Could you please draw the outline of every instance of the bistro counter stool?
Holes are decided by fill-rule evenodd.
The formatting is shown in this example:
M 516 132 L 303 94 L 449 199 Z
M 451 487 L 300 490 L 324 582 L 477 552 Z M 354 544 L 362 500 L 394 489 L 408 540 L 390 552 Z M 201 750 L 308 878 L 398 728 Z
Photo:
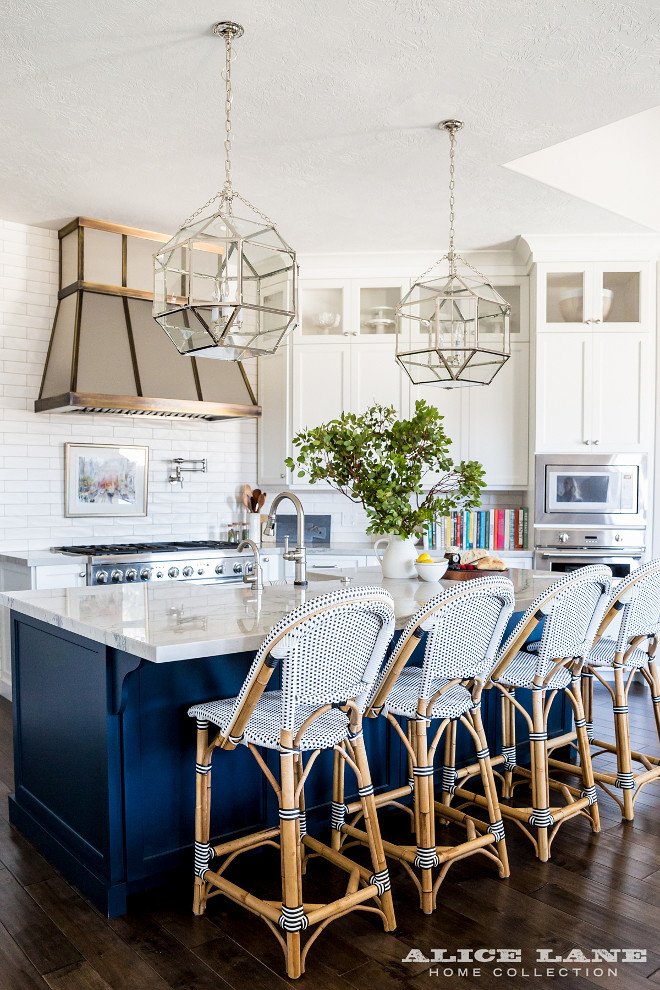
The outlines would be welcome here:
M 480 709 L 483 679 L 488 675 L 514 606 L 513 584 L 505 577 L 475 579 L 433 597 L 410 619 L 372 692 L 368 713 L 385 715 L 403 741 L 413 770 L 409 785 L 378 794 L 376 805 L 399 804 L 399 799 L 413 792 L 415 846 L 383 841 L 386 855 L 400 861 L 418 888 L 421 909 L 428 915 L 436 908 L 438 890 L 452 862 L 478 852 L 495 861 L 501 876 L 509 876 L 504 832 Z M 474 744 L 488 812 L 487 823 L 434 800 L 434 758 L 445 731 L 457 721 L 465 726 Z M 336 754 L 333 805 L 334 846 L 338 848 L 348 840 L 369 843 L 368 828 L 356 828 L 364 812 L 359 803 L 343 804 L 343 764 Z M 454 845 L 436 845 L 435 815 L 466 828 L 466 839 Z M 427 632 L 421 667 L 405 665 L 423 636 Z M 399 720 L 405 720 L 408 732 L 404 732 Z M 354 817 L 345 824 L 346 813 Z
M 493 759 L 493 765 L 503 765 L 503 797 L 510 798 L 518 784 L 531 784 L 531 807 L 500 806 L 503 816 L 515 822 L 533 843 L 537 857 L 542 861 L 549 860 L 551 843 L 560 825 L 569 818 L 579 815 L 589 817 L 593 832 L 601 831 L 596 791 L 579 684 L 583 660 L 591 649 L 608 601 L 611 588 L 611 572 L 605 565 L 583 567 L 557 581 L 532 603 L 500 649 L 490 680 L 502 693 L 502 755 Z M 564 691 L 573 709 L 576 731 L 551 740 L 553 748 L 576 738 L 584 788 L 580 790 L 550 777 L 547 738 L 548 717 L 551 705 L 559 691 Z M 515 711 L 521 713 L 529 729 L 530 769 L 516 765 Z M 516 696 L 519 687 L 532 691 L 532 714 L 527 713 Z M 457 786 L 454 794 L 482 805 L 483 799 Z M 530 633 L 545 618 L 541 639 L 525 645 Z M 561 792 L 564 801 L 560 806 L 550 806 L 550 790 Z M 514 783 L 514 774 L 522 778 Z
M 295 978 L 304 973 L 306 955 L 311 945 L 328 923 L 354 909 L 370 911 L 381 916 L 386 932 L 396 928 L 390 884 L 380 836 L 372 783 L 362 733 L 362 713 L 394 630 L 393 597 L 378 587 L 361 587 L 316 597 L 288 614 L 269 633 L 258 652 L 237 697 L 193 705 L 188 714 L 197 719 L 197 777 L 194 914 L 203 914 L 208 899 L 219 892 L 261 917 L 276 936 L 284 951 L 288 977 Z M 365 819 L 373 869 L 367 869 L 305 833 L 303 786 L 320 751 L 341 747 L 342 754 L 357 777 L 361 806 Z M 278 798 L 279 825 L 214 846 L 210 840 L 211 760 L 214 749 L 232 750 L 240 743 L 248 747 Z M 263 900 L 225 877 L 225 870 L 239 853 L 264 845 L 279 847 L 281 866 L 281 901 Z M 345 896 L 328 903 L 305 903 L 302 896 L 303 846 L 349 873 Z M 257 748 L 279 751 L 279 781 L 274 777 Z M 263 692 L 277 665 L 281 663 L 281 690 Z M 317 923 L 318 927 L 302 948 L 300 932 Z M 209 743 L 208 723 L 220 727 Z M 303 752 L 312 753 L 303 767 Z M 211 868 L 214 859 L 223 859 Z
M 660 777 L 660 758 L 631 750 L 628 710 L 628 694 L 635 673 L 639 671 L 649 684 L 657 734 L 660 741 L 660 684 L 655 659 L 660 627 L 660 560 L 655 560 L 636 569 L 619 584 L 611 599 L 582 674 L 582 690 L 588 736 L 592 746 L 597 748 L 592 757 L 608 752 L 616 754 L 617 772 L 594 771 L 595 781 L 619 804 L 624 820 L 634 820 L 634 804 L 642 787 Z M 605 686 L 612 698 L 615 735 L 615 743 L 593 738 L 593 680 L 594 676 Z M 604 670 L 614 670 L 614 687 L 601 675 Z M 551 761 L 555 765 L 575 774 L 575 765 Z M 621 620 L 617 631 L 612 629 L 617 615 Z M 641 770 L 633 771 L 633 762 L 642 766 Z M 620 790 L 621 797 L 612 791 L 612 787 Z

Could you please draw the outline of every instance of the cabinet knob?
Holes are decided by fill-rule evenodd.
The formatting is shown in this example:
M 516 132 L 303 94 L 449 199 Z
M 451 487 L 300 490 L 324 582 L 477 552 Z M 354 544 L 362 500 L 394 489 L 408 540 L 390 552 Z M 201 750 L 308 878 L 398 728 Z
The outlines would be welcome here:
M 589 440 L 585 440 L 582 442 L 586 445 L 590 445 L 591 443 L 591 441 Z
M 585 319 L 584 322 L 586 324 L 590 324 L 595 321 L 591 320 L 593 319 Z
M 591 322 L 596 323 L 600 323 L 602 322 L 601 319 L 595 319 Z
M 597 445 L 601 442 L 598 440 L 594 440 L 591 442 L 595 445 Z

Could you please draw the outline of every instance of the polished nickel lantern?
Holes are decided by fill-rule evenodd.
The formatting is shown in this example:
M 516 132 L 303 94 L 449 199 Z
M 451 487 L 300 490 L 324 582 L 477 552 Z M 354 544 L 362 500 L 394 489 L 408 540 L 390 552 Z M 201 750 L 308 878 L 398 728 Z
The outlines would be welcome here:
M 250 357 L 272 354 L 295 325 L 297 317 L 297 266 L 295 252 L 282 238 L 273 222 L 233 189 L 231 174 L 231 77 L 232 41 L 243 34 L 243 28 L 234 22 L 220 22 L 213 27 L 214 33 L 225 40 L 225 180 L 222 189 L 185 221 L 182 227 L 154 256 L 154 283 L 153 316 L 181 353 L 237 361 Z
M 414 384 L 431 384 L 446 388 L 489 384 L 510 356 L 509 323 L 510 305 L 484 276 L 454 251 L 454 168 L 456 133 L 464 125 L 460 120 L 444 120 L 439 126 L 450 134 L 450 213 L 449 252 L 421 275 L 397 306 L 396 359 Z M 442 265 L 446 270 L 427 281 L 423 279 Z

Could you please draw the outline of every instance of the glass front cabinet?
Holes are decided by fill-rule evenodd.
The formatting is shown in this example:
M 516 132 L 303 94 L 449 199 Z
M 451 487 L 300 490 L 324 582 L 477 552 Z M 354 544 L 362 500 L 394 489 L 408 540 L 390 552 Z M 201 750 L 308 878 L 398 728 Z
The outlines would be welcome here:
M 649 289 L 649 266 L 626 262 L 619 262 L 606 265 L 600 263 L 580 264 L 538 265 L 537 280 L 539 297 L 538 318 L 538 330 L 566 332 L 587 326 L 605 331 L 620 332 L 640 330 L 647 326 L 651 313 L 651 301 Z

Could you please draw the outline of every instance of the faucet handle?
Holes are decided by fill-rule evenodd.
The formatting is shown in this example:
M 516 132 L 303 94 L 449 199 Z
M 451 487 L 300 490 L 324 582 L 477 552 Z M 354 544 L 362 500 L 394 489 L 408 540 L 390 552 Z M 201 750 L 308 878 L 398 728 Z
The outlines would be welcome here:
M 289 552 L 289 536 L 285 534 L 284 539 L 284 556 L 286 556 Z

